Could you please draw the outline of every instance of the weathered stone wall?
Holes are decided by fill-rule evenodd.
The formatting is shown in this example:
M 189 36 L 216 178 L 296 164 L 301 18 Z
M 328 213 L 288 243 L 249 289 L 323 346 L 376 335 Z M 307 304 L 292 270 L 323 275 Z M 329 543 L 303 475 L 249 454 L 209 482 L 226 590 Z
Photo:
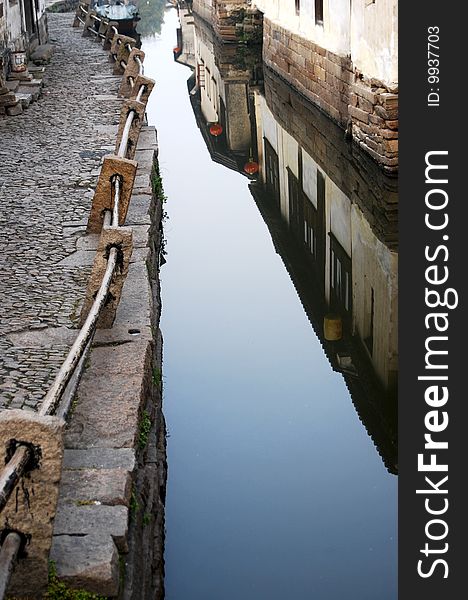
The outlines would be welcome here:
M 381 81 L 366 78 L 355 69 L 349 57 L 337 55 L 265 18 L 264 23 L 264 34 L 263 55 L 265 64 L 274 70 L 286 81 L 353 135 L 358 144 L 389 172 L 397 172 L 398 165 L 398 86 L 387 88 Z
M 211 24 L 217 36 L 224 42 L 231 42 L 260 43 L 262 38 L 262 27 L 263 15 L 256 8 L 251 6 L 244 0 L 194 0 L 193 7 L 193 12 Z
M 159 280 L 159 262 L 162 240 L 162 205 L 157 183 L 157 145 L 154 127 L 142 127 L 135 157 L 139 166 L 125 225 L 133 230 L 133 252 L 113 327 L 97 331 L 86 369 L 81 381 L 65 438 L 65 458 L 51 554 L 59 578 L 71 587 L 102 595 L 130 600 L 157 600 L 163 597 L 164 504 L 166 475 L 165 424 L 162 409 L 162 339 L 159 329 L 161 306 Z M 94 256 L 99 239 L 98 233 L 78 237 L 76 259 L 88 263 Z

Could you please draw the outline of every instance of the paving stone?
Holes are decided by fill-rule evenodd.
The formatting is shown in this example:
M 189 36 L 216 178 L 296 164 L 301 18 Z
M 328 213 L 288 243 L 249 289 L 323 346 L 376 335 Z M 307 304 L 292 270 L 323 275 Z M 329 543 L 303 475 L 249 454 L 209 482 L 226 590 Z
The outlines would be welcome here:
M 129 506 L 131 491 L 131 477 L 129 472 L 123 469 L 93 469 L 88 468 L 77 470 L 64 470 L 62 476 L 61 482 L 59 504 L 75 504 L 79 505 L 83 504 L 92 503 L 108 505 L 112 506 L 119 505 Z
M 2 309 L 0 317 L 0 408 L 15 407 L 36 408 L 49 387 L 74 338 L 93 257 L 76 254 L 78 237 L 84 235 L 95 181 L 93 174 L 99 170 L 104 147 L 114 147 L 121 102 L 116 100 L 120 79 L 111 75 L 108 54 L 90 38 L 83 38 L 80 31 L 71 27 L 72 14 L 52 14 L 48 16 L 50 36 L 55 40 L 55 51 L 45 72 L 42 67 L 32 69 L 25 79 L 7 81 L 9 91 L 35 95 L 45 84 L 43 96 L 16 118 L 0 118 L 0 244 L 2 248 L 0 259 L 0 292 L 2 296 Z M 22 112 L 21 100 L 14 109 Z M 9 367 L 9 362 L 26 368 Z M 44 332 L 33 329 L 44 326 Z M 8 382 L 8 389 L 1 386 Z
M 120 552 L 127 552 L 128 510 L 126 506 L 84 505 L 80 506 L 72 505 L 63 506 L 57 513 L 54 524 L 54 537 L 63 535 L 74 536 L 93 534 L 105 539 L 110 534 Z
M 66 535 L 54 536 L 50 557 L 55 563 L 59 578 L 71 588 L 83 589 L 96 594 L 108 596 L 117 596 L 119 587 L 119 557 L 117 548 L 112 538 L 108 535 L 101 536 L 94 534 L 75 536 Z
M 73 469 L 121 469 L 131 472 L 135 469 L 135 449 L 127 448 L 118 449 L 114 448 L 88 448 L 86 449 L 65 449 L 63 464 L 64 469 L 72 470 Z

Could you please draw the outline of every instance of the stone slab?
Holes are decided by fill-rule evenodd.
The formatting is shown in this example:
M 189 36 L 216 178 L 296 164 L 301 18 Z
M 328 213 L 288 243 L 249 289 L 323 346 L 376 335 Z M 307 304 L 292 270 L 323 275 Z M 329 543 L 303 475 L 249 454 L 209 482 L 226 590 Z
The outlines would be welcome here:
M 147 195 L 134 194 L 132 197 L 126 219 L 126 225 L 131 226 L 149 224 L 151 223 L 151 216 L 149 215 L 149 211 L 151 204 L 151 197 Z
M 90 358 L 90 366 L 84 374 L 80 384 L 78 399 L 69 428 L 65 436 L 66 448 L 79 448 L 83 449 L 92 447 L 117 448 L 134 448 L 138 434 L 141 410 L 141 406 L 147 392 L 146 374 L 150 372 L 150 359 L 152 346 L 151 341 L 136 337 L 130 348 L 128 343 L 115 346 L 108 346 L 93 348 Z
M 150 313 L 151 307 L 151 291 L 147 275 L 147 268 L 145 264 L 139 263 L 134 263 L 129 265 L 128 275 L 123 287 L 121 301 L 117 310 L 115 322 L 120 325 L 127 324 L 130 326 L 135 326 L 141 324 L 148 325 L 152 322 Z
M 119 556 L 117 548 L 112 538 L 108 535 L 88 534 L 90 535 L 78 536 L 62 535 L 54 537 L 50 557 L 55 563 L 58 577 L 70 587 L 76 589 L 83 589 L 96 594 L 108 596 L 117 596 L 119 589 Z
M 79 470 L 64 470 L 62 477 L 60 489 L 59 504 L 74 504 L 79 505 L 87 503 L 91 503 L 102 504 L 112 506 L 118 505 L 129 506 L 131 494 L 131 474 L 126 470 L 117 468 L 109 469 L 96 469 L 84 468 Z
M 105 539 L 110 535 L 114 541 L 119 551 L 124 552 L 128 551 L 127 543 L 128 523 L 128 508 L 124 506 L 88 505 L 79 506 L 71 505 L 67 505 L 61 507 L 56 516 L 54 531 L 54 537 L 63 535 L 72 536 L 77 536 L 89 534 L 93 534 Z
M 77 330 L 64 327 L 52 327 L 39 330 L 27 330 L 10 334 L 6 337 L 11 343 L 17 347 L 32 348 L 48 348 L 57 345 L 71 345 L 74 341 L 77 335 Z
M 119 449 L 113 448 L 90 448 L 86 449 L 65 449 L 63 463 L 63 468 L 68 470 L 93 469 L 122 469 L 131 472 L 134 470 L 136 462 L 135 455 L 135 450 L 130 448 L 123 448 Z

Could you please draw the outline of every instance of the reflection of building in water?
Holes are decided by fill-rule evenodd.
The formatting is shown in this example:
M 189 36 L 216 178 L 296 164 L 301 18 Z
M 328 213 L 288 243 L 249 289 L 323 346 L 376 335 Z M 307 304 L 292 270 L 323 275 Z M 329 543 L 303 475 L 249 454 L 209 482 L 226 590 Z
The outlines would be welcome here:
M 256 140 L 253 134 L 255 123 L 253 90 L 262 80 L 261 56 L 258 50 L 253 51 L 246 47 L 226 46 L 216 41 L 212 30 L 200 19 L 195 16 L 195 56 L 196 60 L 195 85 L 191 97 L 198 124 L 215 161 L 240 171 L 250 158 L 256 159 Z M 222 132 L 212 135 L 209 127 L 214 124 L 220 124 Z
M 397 293 L 397 204 L 396 179 L 384 177 L 377 164 L 354 145 L 346 142 L 341 129 L 269 70 L 265 72 L 264 93 L 253 75 L 259 71 L 250 64 L 241 69 L 232 62 L 236 54 L 236 48 L 218 47 L 208 35 L 209 28 L 196 26 L 196 59 L 203 69 L 197 75 L 199 101 L 193 105 L 198 121 L 212 156 L 215 160 L 241 172 L 248 152 L 253 150 L 260 170 L 256 181 L 251 184 L 251 191 L 269 229 L 277 251 L 283 260 L 311 323 L 333 368 L 342 373 L 358 413 L 389 470 L 396 473 Z M 221 146 L 209 135 L 207 124 L 219 121 L 226 135 Z M 341 325 L 342 335 L 336 334 Z
M 397 343 L 397 289 L 396 180 L 383 176 L 375 163 L 356 148 L 345 141 L 342 131 L 321 113 L 266 69 L 264 94 L 255 94 L 260 171 L 259 181 L 251 186 L 252 192 L 269 227 L 274 243 L 290 274 L 309 318 L 334 369 L 342 372 L 357 410 L 389 469 L 396 471 L 396 390 L 398 366 Z M 341 339 L 333 341 L 326 334 L 324 322 L 337 325 L 337 316 L 341 322 L 343 331 Z
M 263 62 L 344 128 L 351 132 L 356 142 L 389 172 L 396 172 L 398 168 L 398 6 L 397 0 L 244 0 L 194 0 L 194 11 L 210 23 L 219 37 L 225 41 L 252 41 L 263 38 Z M 248 15 L 250 22 L 244 22 Z

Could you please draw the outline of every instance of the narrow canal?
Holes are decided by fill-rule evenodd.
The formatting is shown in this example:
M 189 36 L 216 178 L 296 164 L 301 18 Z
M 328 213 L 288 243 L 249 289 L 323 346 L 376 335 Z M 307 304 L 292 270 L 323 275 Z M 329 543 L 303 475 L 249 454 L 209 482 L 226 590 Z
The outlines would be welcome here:
M 355 151 L 344 144 L 343 136 L 316 114 L 270 73 L 259 83 L 259 69 L 241 52 L 230 72 L 229 57 L 216 55 L 216 46 L 202 24 L 195 27 L 197 60 L 207 71 L 205 88 L 189 96 L 191 70 L 173 60 L 178 22 L 176 9 L 166 10 L 161 33 L 143 37 L 146 74 L 158 82 L 148 107 L 149 122 L 158 128 L 160 165 L 166 194 L 167 264 L 162 267 L 164 358 L 164 407 L 168 429 L 168 491 L 166 505 L 166 600 L 392 600 L 396 599 L 396 455 L 391 392 L 396 378 L 393 315 L 396 299 L 396 243 L 384 220 L 367 222 L 365 215 L 387 214 L 381 205 L 391 205 L 392 186 L 359 160 L 352 164 Z M 343 337 L 325 335 L 323 324 L 330 310 L 342 324 Z M 330 167 L 313 153 L 336 138 L 339 157 L 330 159 Z M 261 171 L 250 179 L 241 171 L 250 158 L 256 159 Z M 209 122 L 221 122 L 225 133 L 217 139 L 209 135 Z M 367 203 L 378 203 L 379 210 L 370 210 Z

